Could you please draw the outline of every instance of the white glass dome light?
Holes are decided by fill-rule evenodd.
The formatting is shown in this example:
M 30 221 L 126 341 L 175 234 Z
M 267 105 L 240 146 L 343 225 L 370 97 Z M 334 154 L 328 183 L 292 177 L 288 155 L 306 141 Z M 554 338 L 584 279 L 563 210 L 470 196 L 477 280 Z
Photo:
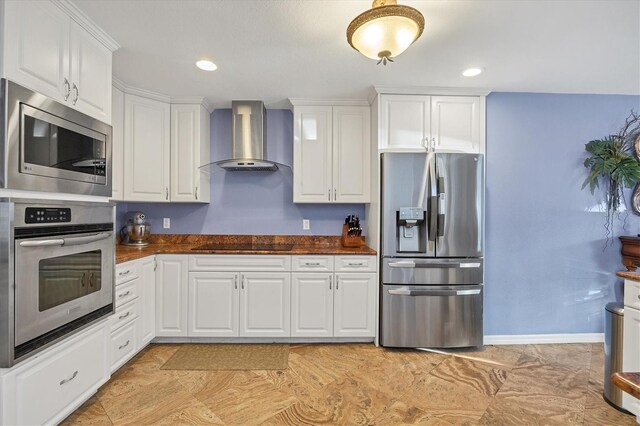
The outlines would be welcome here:
M 202 59 L 204 60 L 199 60 L 194 64 L 200 69 L 206 71 L 213 71 L 217 69 L 217 65 L 211 61 Z
M 350 45 L 368 58 L 374 59 L 385 65 L 403 52 L 420 37 L 424 29 L 424 16 L 417 10 L 408 6 L 400 6 L 396 4 L 396 0 L 374 0 L 371 9 L 357 16 L 349 25 L 347 29 L 347 39 Z

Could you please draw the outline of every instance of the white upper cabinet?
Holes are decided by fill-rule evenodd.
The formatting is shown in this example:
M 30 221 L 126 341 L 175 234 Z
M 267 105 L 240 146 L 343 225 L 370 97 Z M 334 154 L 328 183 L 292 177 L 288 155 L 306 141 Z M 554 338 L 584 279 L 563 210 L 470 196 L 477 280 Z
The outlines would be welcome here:
M 124 200 L 149 201 L 169 201 L 170 139 L 170 107 L 168 103 L 148 98 L 125 93 L 124 114 Z
M 378 147 L 380 151 L 393 152 L 423 152 L 431 150 L 438 152 L 461 152 L 480 153 L 484 152 L 484 110 L 485 96 L 441 96 L 380 94 L 379 109 Z
M 431 132 L 436 151 L 469 152 L 481 152 L 480 141 L 480 116 L 479 112 L 480 106 L 480 97 L 450 96 L 432 96 L 431 101 Z
M 112 75 L 112 52 L 75 22 L 71 20 L 71 41 L 70 45 L 71 55 L 71 103 L 80 111 L 107 123 L 111 123 L 111 97 Z
M 370 106 L 335 106 L 323 104 L 316 105 L 306 101 L 302 104 L 293 99 L 294 109 L 294 153 L 293 182 L 294 192 L 293 199 L 295 203 L 363 203 L 370 202 Z
M 4 1 L 4 36 L 3 49 L 4 53 L 3 76 L 35 91 L 41 93 L 106 123 L 111 124 L 112 51 L 117 49 L 117 44 L 76 10 L 63 3 L 56 4 L 49 1 Z M 92 33 L 84 28 L 92 25 Z
M 112 200 L 124 200 L 124 185 L 123 181 L 124 173 L 124 92 L 114 86 L 112 88 L 112 159 L 111 163 L 112 167 Z
M 209 186 L 209 175 L 200 170 L 200 166 L 209 163 L 210 142 L 209 133 L 209 113 L 201 104 L 171 104 L 171 164 L 170 201 L 175 202 L 209 202 L 210 195 Z
M 430 111 L 431 105 L 429 96 L 405 95 L 383 95 L 380 107 L 381 119 L 380 148 L 386 148 L 396 151 L 414 151 L 418 149 L 425 150 L 430 140 Z

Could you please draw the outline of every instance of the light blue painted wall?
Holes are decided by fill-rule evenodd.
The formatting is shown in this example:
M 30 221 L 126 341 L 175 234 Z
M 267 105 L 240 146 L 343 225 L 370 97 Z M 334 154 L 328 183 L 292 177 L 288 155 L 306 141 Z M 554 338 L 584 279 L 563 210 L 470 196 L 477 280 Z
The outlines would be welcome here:
M 120 226 L 125 222 L 126 212 L 140 210 L 145 212 L 151 224 L 153 233 L 235 234 L 326 235 L 340 235 L 345 217 L 350 214 L 357 214 L 364 220 L 364 204 L 293 204 L 292 171 L 287 167 L 274 172 L 227 172 L 215 165 L 211 178 L 211 204 L 124 203 L 119 205 L 117 211 L 118 222 Z M 266 142 L 268 159 L 292 166 L 293 117 L 291 111 L 269 109 L 266 114 L 267 128 Z M 211 161 L 231 158 L 231 109 L 221 109 L 213 112 L 211 119 Z M 302 231 L 302 219 L 310 219 L 312 228 L 308 231 Z M 162 229 L 162 217 L 171 218 L 171 229 Z
M 603 332 L 603 308 L 608 301 L 621 300 L 621 281 L 614 273 L 622 269 L 618 236 L 640 234 L 640 218 L 631 213 L 628 217 L 626 231 L 616 224 L 614 245 L 604 249 L 604 213 L 588 211 L 598 204 L 589 191 L 580 189 L 586 175 L 584 143 L 617 132 L 632 108 L 640 112 L 640 96 L 492 93 L 487 100 L 487 188 L 485 300 L 485 335 Z

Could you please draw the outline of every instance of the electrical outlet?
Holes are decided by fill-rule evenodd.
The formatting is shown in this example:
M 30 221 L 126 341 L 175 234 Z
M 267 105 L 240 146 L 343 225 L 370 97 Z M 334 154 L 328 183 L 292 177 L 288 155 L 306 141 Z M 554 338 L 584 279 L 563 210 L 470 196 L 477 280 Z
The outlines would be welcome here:
M 170 218 L 163 218 L 163 228 L 165 229 L 169 229 L 170 227 Z
M 310 230 L 310 220 L 307 219 L 303 219 L 303 230 Z

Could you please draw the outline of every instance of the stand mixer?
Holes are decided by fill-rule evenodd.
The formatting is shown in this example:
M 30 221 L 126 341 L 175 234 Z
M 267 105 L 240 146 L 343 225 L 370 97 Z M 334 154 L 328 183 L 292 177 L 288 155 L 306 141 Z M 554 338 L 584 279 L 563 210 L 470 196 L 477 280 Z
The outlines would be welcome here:
M 150 234 L 150 225 L 145 221 L 146 217 L 144 213 L 137 211 L 139 212 L 132 212 L 129 217 L 128 222 L 120 231 L 121 240 L 121 244 L 131 246 L 143 247 L 149 244 L 147 240 Z

